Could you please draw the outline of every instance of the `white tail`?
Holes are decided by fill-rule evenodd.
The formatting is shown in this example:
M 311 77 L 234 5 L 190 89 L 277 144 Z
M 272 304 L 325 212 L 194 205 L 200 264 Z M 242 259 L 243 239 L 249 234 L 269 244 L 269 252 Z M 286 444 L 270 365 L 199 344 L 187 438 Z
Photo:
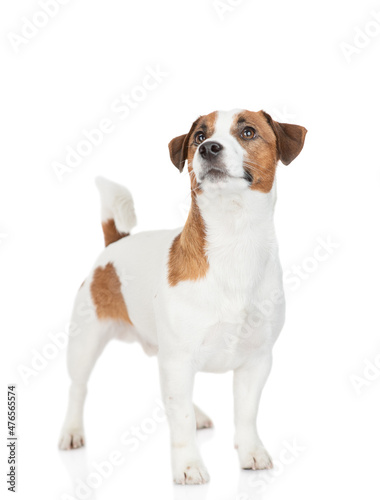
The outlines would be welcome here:
M 133 200 L 131 193 L 125 187 L 111 181 L 102 177 L 96 177 L 95 182 L 100 193 L 101 201 L 101 217 L 106 246 L 129 234 L 132 228 L 137 224 Z

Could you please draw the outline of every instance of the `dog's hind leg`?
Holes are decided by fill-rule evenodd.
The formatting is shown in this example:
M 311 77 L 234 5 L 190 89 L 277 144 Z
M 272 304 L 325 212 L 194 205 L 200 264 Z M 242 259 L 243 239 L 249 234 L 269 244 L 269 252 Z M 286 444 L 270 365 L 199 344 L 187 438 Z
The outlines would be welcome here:
M 83 411 L 85 399 L 87 391 L 87 383 L 93 368 L 98 358 L 108 341 L 112 336 L 110 333 L 109 322 L 100 322 L 96 318 L 87 323 L 85 322 L 78 326 L 70 337 L 68 349 L 68 369 L 71 380 L 71 385 L 69 395 L 69 401 L 66 415 L 62 429 L 58 447 L 63 450 L 78 448 L 84 445 Z
M 197 430 L 203 429 L 205 428 L 209 428 L 213 427 L 213 423 L 211 419 L 198 407 L 194 404 L 193 403 L 195 413 L 196 425 Z

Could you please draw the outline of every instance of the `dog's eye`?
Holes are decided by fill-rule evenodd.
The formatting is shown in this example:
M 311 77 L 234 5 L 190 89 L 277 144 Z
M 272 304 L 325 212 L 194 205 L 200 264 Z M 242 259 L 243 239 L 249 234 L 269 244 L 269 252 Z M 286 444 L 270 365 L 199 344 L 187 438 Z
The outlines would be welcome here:
M 250 127 L 245 127 L 241 133 L 241 137 L 246 140 L 248 140 L 252 139 L 256 136 L 256 132 L 254 128 Z
M 206 137 L 204 133 L 200 131 L 195 134 L 195 141 L 197 144 L 201 144 L 206 138 Z

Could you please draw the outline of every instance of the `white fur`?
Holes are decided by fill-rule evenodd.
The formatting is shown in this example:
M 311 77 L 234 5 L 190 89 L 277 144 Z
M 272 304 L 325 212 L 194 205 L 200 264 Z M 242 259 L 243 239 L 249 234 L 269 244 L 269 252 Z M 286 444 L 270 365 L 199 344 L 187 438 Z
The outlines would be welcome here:
M 137 223 L 132 195 L 130 193 L 126 188 L 103 177 L 99 176 L 94 180 L 99 190 L 101 201 L 101 219 L 103 223 L 110 219 L 114 219 L 116 227 L 120 232 L 129 233 Z
M 230 133 L 231 122 L 236 111 L 219 113 L 213 138 L 224 145 L 226 162 L 231 176 L 225 182 L 203 182 L 203 193 L 198 195 L 198 204 L 205 223 L 209 269 L 205 278 L 195 281 L 183 281 L 175 286 L 169 286 L 167 265 L 170 248 L 174 238 L 181 230 L 146 232 L 124 238 L 106 248 L 95 263 L 94 268 L 113 262 L 122 282 L 122 291 L 133 326 L 109 321 L 99 321 L 95 315 L 84 317 L 82 304 L 92 302 L 90 291 L 91 275 L 78 293 L 73 314 L 73 322 L 80 332 L 69 341 L 69 368 L 72 384 L 68 413 L 63 428 L 60 445 L 64 449 L 79 446 L 84 442 L 82 416 L 87 380 L 98 356 L 109 339 L 116 337 L 129 341 L 138 340 L 148 353 L 158 353 L 162 394 L 168 417 L 171 434 L 173 476 L 176 483 L 196 484 L 208 481 L 208 474 L 199 453 L 195 437 L 196 428 L 211 424 L 209 418 L 192 405 L 193 378 L 197 371 L 223 372 L 234 370 L 235 440 L 242 468 L 271 468 L 271 460 L 260 439 L 256 427 L 256 419 L 261 392 L 270 371 L 273 345 L 279 334 L 284 320 L 284 307 L 281 269 L 273 221 L 276 186 L 267 194 L 251 190 L 242 176 L 244 155 L 241 147 Z M 97 181 L 103 202 L 102 219 L 115 217 L 118 229 L 128 232 L 135 222 L 132 199 L 124 188 L 103 179 Z M 193 164 L 196 176 L 200 175 L 203 165 L 196 153 Z
M 210 140 L 218 142 L 224 147 L 223 154 L 223 158 L 227 172 L 233 177 L 241 180 L 241 178 L 244 173 L 243 162 L 245 151 L 235 138 L 231 135 L 230 130 L 234 116 L 242 110 L 237 109 L 230 111 L 219 111 L 217 121 L 216 121 L 214 134 L 203 143 L 205 144 Z M 197 150 L 193 160 L 193 169 L 199 182 L 203 162 Z M 218 187 L 231 187 L 230 185 L 222 182 L 217 182 Z M 242 180 L 241 185 L 246 187 L 246 182 Z

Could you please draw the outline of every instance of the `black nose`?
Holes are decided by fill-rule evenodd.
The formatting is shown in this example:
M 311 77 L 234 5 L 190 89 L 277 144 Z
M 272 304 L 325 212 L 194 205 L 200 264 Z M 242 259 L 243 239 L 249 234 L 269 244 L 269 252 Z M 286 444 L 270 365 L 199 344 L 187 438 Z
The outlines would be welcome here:
M 211 160 L 216 157 L 223 148 L 223 147 L 220 143 L 214 142 L 206 142 L 199 147 L 199 152 L 203 159 Z

